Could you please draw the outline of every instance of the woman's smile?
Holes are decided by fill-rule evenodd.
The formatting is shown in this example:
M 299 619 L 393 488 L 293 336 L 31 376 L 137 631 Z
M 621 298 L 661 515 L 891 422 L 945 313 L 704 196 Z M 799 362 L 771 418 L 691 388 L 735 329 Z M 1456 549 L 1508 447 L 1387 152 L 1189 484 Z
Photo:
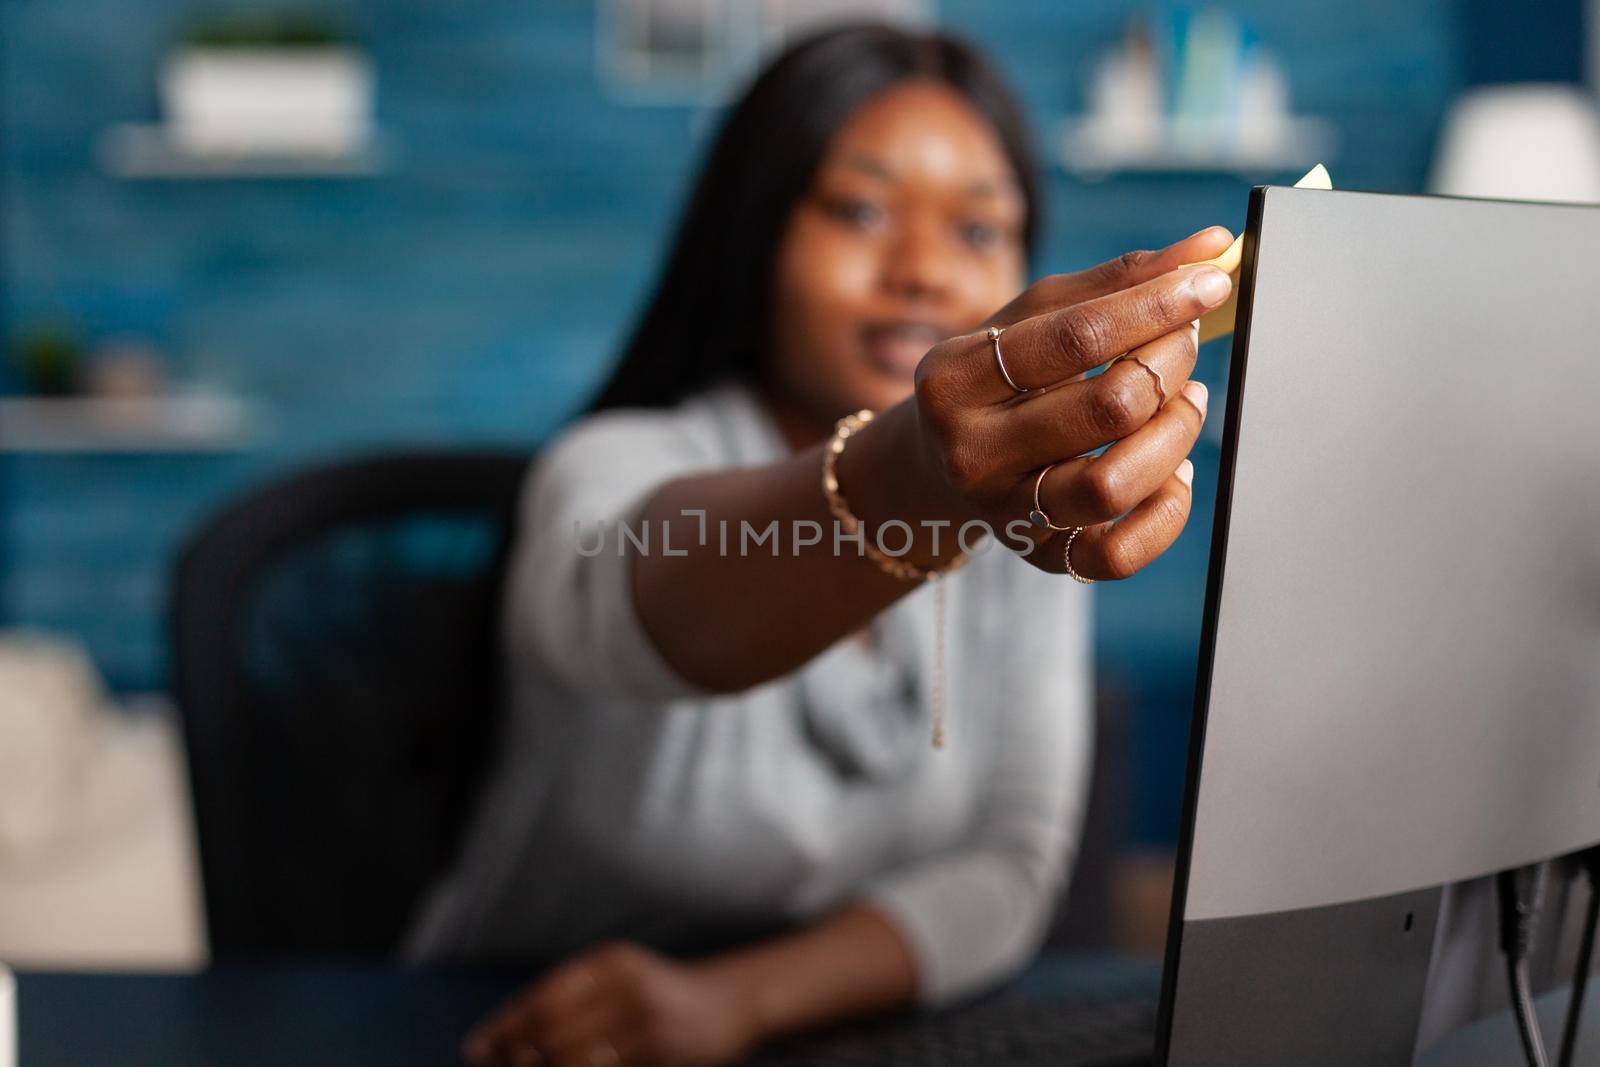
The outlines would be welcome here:
M 903 379 L 909 379 L 924 354 L 936 344 L 957 332 L 950 324 L 922 318 L 898 318 L 865 322 L 860 329 L 862 353 L 867 362 L 881 373 Z

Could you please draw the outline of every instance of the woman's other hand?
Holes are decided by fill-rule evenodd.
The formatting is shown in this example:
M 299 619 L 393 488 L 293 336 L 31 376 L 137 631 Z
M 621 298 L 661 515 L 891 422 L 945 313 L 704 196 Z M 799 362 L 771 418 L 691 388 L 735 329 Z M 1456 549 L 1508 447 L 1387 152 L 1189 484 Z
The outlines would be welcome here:
M 1031 540 L 1030 561 L 1046 570 L 1062 572 L 1066 533 L 1028 524 L 1039 474 L 1039 509 L 1056 527 L 1085 527 L 1072 546 L 1073 567 L 1089 579 L 1126 579 L 1162 553 L 1177 538 L 1189 514 L 1192 467 L 1186 460 L 1206 416 L 1206 388 L 1188 380 L 1197 355 L 1194 321 L 1229 298 L 1229 276 L 1211 266 L 1177 267 L 1215 256 L 1231 242 L 1229 232 L 1217 226 L 1158 252 L 1134 252 L 1082 273 L 1050 277 L 1036 283 L 973 334 L 950 339 L 934 347 L 918 366 L 915 405 L 922 490 L 942 493 L 951 511 L 984 521 L 1013 548 Z M 1009 384 L 997 361 L 987 326 L 1004 327 L 1000 342 Z M 1102 374 L 1085 376 L 1110 363 Z
M 753 1014 L 730 982 L 706 969 L 680 963 L 624 941 L 602 947 L 569 960 L 526 989 L 473 1030 L 463 1043 L 463 1055 L 470 1063 L 484 1067 L 714 1067 L 739 1060 L 759 1038 Z

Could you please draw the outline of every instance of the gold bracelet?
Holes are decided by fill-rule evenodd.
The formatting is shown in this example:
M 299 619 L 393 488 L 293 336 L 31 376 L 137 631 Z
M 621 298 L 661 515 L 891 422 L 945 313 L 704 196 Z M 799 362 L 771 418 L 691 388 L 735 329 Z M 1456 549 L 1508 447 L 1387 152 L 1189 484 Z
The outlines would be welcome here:
M 822 480 L 822 488 L 832 515 L 848 536 L 859 536 L 864 553 L 881 570 L 901 580 L 935 582 L 935 644 L 930 682 L 930 697 L 932 724 L 932 743 L 935 748 L 943 748 L 946 731 L 946 655 L 945 640 L 946 618 L 946 591 L 940 578 L 960 568 L 969 558 L 963 551 L 937 568 L 921 568 L 907 561 L 891 557 L 869 542 L 859 520 L 851 511 L 839 487 L 836 470 L 837 458 L 843 453 L 847 440 L 873 420 L 873 411 L 863 409 L 838 421 L 824 454 Z
M 839 487 L 836 469 L 838 456 L 842 454 L 849 439 L 874 419 L 873 411 L 865 409 L 839 419 L 824 454 L 822 478 L 822 488 L 831 513 L 849 537 L 859 536 L 864 553 L 880 570 L 902 580 L 920 581 L 956 570 L 967 561 L 964 551 L 936 568 L 922 568 L 908 561 L 892 557 L 881 551 L 863 532 L 860 521 L 852 512 Z

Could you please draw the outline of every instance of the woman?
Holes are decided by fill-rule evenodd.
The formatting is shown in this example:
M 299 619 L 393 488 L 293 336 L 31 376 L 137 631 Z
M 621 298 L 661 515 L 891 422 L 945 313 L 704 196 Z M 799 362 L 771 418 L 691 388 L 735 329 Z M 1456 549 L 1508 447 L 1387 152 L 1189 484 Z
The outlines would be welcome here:
M 504 618 L 513 692 L 498 763 L 460 864 L 430 902 L 414 944 L 428 958 L 540 958 L 556 966 L 467 1038 L 466 1055 L 480 1064 L 727 1064 L 766 1038 L 868 1011 L 961 998 L 1018 969 L 1038 944 L 1063 878 L 1084 798 L 1090 742 L 1087 596 L 1059 573 L 1090 580 L 1128 577 L 1172 543 L 1189 513 L 1191 449 L 1205 412 L 1204 387 L 1186 381 L 1195 357 L 1194 320 L 1228 296 L 1228 277 L 1211 267 L 1175 269 L 1220 253 L 1230 238 L 1219 228 L 1076 275 L 1047 278 L 1016 297 L 1039 223 L 1031 154 L 1012 98 L 971 50 L 947 38 L 856 27 L 801 42 L 766 70 L 728 116 L 705 165 L 659 286 L 595 412 L 548 447 L 527 487 Z M 942 703 L 949 713 L 947 745 L 929 746 L 930 718 Z M 839 431 L 837 420 L 865 407 L 878 415 Z

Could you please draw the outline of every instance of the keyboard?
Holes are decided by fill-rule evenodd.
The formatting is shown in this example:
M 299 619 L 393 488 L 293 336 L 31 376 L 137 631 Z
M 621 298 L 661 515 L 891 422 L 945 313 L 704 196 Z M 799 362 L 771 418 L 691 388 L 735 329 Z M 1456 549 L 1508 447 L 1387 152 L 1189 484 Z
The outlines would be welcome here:
M 1103 999 L 1048 1000 L 1021 994 L 1007 994 L 933 1016 L 909 1017 L 850 1026 L 775 1047 L 750 1061 L 745 1067 L 1117 1067 L 1144 1067 L 1152 1061 L 1157 1009 L 1155 998 L 1149 995 Z

